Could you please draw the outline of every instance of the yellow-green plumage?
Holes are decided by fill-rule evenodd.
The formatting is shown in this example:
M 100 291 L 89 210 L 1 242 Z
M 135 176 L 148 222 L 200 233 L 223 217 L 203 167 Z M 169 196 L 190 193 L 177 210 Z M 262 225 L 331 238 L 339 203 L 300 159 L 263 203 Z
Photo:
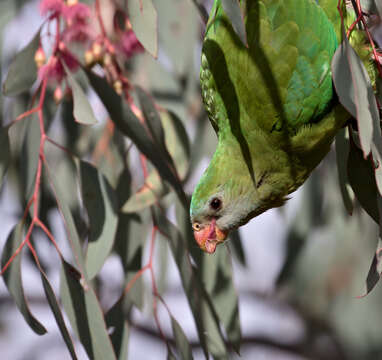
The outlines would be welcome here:
M 332 84 L 330 63 L 337 46 L 340 23 L 339 15 L 335 18 L 337 0 L 316 1 L 310 0 L 250 0 L 240 3 L 244 9 L 248 48 L 239 40 L 222 8 L 220 0 L 215 0 L 207 27 L 202 51 L 200 76 L 203 100 L 210 120 L 218 135 L 218 146 L 209 166 L 196 188 L 192 198 L 190 213 L 192 222 L 203 226 L 215 219 L 219 229 L 229 230 L 246 222 L 251 218 L 272 207 L 279 206 L 285 201 L 287 195 L 298 188 L 327 153 L 335 135 L 349 117 L 347 113 L 337 102 Z M 211 208 L 210 203 L 213 198 L 219 198 L 223 204 L 218 210 Z M 333 18 L 338 20 L 333 27 Z

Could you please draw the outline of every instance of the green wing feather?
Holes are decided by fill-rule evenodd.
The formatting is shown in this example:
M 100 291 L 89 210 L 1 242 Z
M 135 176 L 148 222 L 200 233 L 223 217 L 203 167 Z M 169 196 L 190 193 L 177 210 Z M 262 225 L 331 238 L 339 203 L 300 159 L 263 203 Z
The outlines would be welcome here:
M 313 0 L 271 0 L 267 1 L 247 1 L 246 6 L 246 26 L 249 49 L 245 48 L 234 32 L 222 8 L 220 1 L 215 1 L 214 16 L 210 17 L 203 48 L 201 72 L 202 97 L 216 129 L 228 127 L 228 117 L 239 117 L 232 111 L 248 116 L 239 116 L 244 130 L 250 130 L 257 126 L 268 132 L 286 127 L 291 132 L 297 132 L 302 125 L 317 122 L 330 111 L 333 94 L 330 67 L 330 61 L 337 46 L 336 34 L 333 26 L 322 9 Z M 233 110 L 229 109 L 234 98 L 238 98 L 238 108 Z
M 202 51 L 200 76 L 203 100 L 211 122 L 218 135 L 218 146 L 209 166 L 194 192 L 191 203 L 191 220 L 203 223 L 216 216 L 217 226 L 223 229 L 230 229 L 246 222 L 251 218 L 272 207 L 279 206 L 285 201 L 287 195 L 298 188 L 328 152 L 332 141 L 339 128 L 343 126 L 349 116 L 336 100 L 331 77 L 331 60 L 337 47 L 340 30 L 340 18 L 334 16 L 338 0 L 323 0 L 318 2 L 311 0 L 248 0 L 240 2 L 245 16 L 248 47 L 244 46 L 234 31 L 228 18 L 224 12 L 220 0 L 215 0 L 207 27 Z M 210 199 L 216 196 L 221 197 L 225 206 L 217 214 L 207 207 Z

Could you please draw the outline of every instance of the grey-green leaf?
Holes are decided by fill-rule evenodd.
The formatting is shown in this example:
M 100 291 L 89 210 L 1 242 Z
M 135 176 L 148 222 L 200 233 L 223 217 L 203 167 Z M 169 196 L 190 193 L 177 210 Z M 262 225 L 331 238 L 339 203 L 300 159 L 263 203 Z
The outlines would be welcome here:
M 373 133 L 373 123 L 379 122 L 379 118 L 377 105 L 370 79 L 366 70 L 362 62 L 350 44 L 345 34 L 343 41 L 338 48 L 333 56 L 332 63 L 333 81 L 340 101 L 345 108 L 357 119 L 361 146 L 365 159 L 371 151 L 371 145 Z
M 172 330 L 174 335 L 177 348 L 180 354 L 180 358 L 183 360 L 189 360 L 193 359 L 191 347 L 189 343 L 187 338 L 178 322 L 175 318 L 171 316 L 171 320 Z
M 150 131 L 151 135 L 158 146 L 165 150 L 164 131 L 162 125 L 161 119 L 153 101 L 149 95 L 138 86 L 135 87 L 135 88 L 141 107 L 147 126 Z
M 350 142 L 350 149 L 348 161 L 348 179 L 358 201 L 368 214 L 379 224 L 379 217 L 377 199 L 380 196 L 376 184 L 371 161 L 363 158 L 361 150 L 357 148 L 353 142 Z
M 12 297 L 15 301 L 16 305 L 27 323 L 36 334 L 41 335 L 45 334 L 47 331 L 43 325 L 32 315 L 26 300 L 23 288 L 21 274 L 21 257 L 22 253 L 19 253 L 13 260 L 3 275 L 3 279 Z M 14 227 L 7 240 L 2 253 L 1 261 L 2 269 L 8 261 L 16 251 L 22 242 L 23 238 L 23 223 L 19 223 Z
M 239 230 L 238 229 L 233 231 L 232 231 L 229 236 L 231 241 L 226 245 L 233 249 L 233 251 L 237 259 L 240 263 L 242 266 L 246 266 L 246 260 L 244 250 L 242 245 L 242 241 Z
M 197 270 L 193 267 L 189 258 L 189 253 L 187 244 L 179 231 L 160 211 L 156 206 L 153 210 L 154 223 L 162 234 L 168 238 L 170 248 L 179 271 L 183 287 L 190 305 L 195 321 L 200 341 L 206 355 L 209 350 L 215 357 L 227 358 L 227 351 L 222 333 L 221 332 L 219 323 L 215 315 L 216 313 L 211 300 L 202 284 L 196 274 Z
M 28 91 L 36 80 L 37 76 L 37 68 L 34 59 L 35 54 L 39 46 L 40 40 L 40 29 L 28 45 L 19 52 L 14 59 L 11 64 L 5 81 L 3 85 L 3 94 L 7 96 L 15 96 L 23 92 Z
M 115 250 L 118 254 L 120 256 L 125 275 L 125 287 L 142 267 L 142 259 L 143 247 L 147 236 L 148 228 L 143 218 L 143 213 L 138 214 L 120 214 L 117 235 L 116 234 Z M 143 284 L 141 276 L 136 281 L 124 298 L 130 299 L 138 309 L 143 310 L 144 301 Z
M 138 1 L 128 1 L 127 3 L 129 20 L 130 20 L 133 30 L 139 40 L 143 46 L 152 56 L 157 57 L 158 47 L 157 20 L 157 13 L 155 8 L 151 0 L 140 0 Z
M 48 169 L 48 175 L 56 200 L 57 198 L 58 207 L 61 213 L 69 242 L 76 262 L 80 268 L 82 273 L 85 278 L 87 278 L 85 263 L 82 247 L 76 226 L 70 209 L 66 201 L 64 186 L 62 183 L 62 179 L 58 179 L 49 168 L 47 165 L 45 168 Z
M 91 107 L 87 97 L 83 90 L 70 71 L 66 65 L 64 61 L 62 61 L 63 66 L 64 66 L 72 93 L 74 106 L 73 107 L 73 115 L 75 120 L 79 123 L 85 125 L 93 125 L 97 123 L 97 119 L 95 117 L 92 107 Z
M 11 153 L 10 155 L 10 146 L 8 132 L 8 128 L 0 128 L 0 146 L 1 150 L 0 155 L 0 190 L 5 175 L 7 171 L 9 165 Z
M 86 260 L 86 268 L 89 279 L 92 279 L 101 269 L 112 249 L 117 228 L 118 217 L 117 212 L 117 201 L 114 191 L 103 174 L 90 164 L 84 161 L 80 161 L 80 166 L 81 184 L 83 200 L 88 214 L 90 231 L 88 239 L 88 244 Z
M 57 324 L 62 335 L 71 357 L 74 360 L 78 359 L 77 358 L 74 347 L 73 341 L 67 328 L 57 299 L 46 275 L 42 268 L 38 265 L 40 272 L 42 282 L 45 293 L 47 300 L 55 318 Z
M 164 130 L 165 138 L 165 145 L 174 162 L 177 172 L 181 180 L 184 180 L 189 170 L 190 160 L 190 145 L 188 136 L 182 122 L 172 111 L 162 110 L 160 114 L 161 119 Z
M 335 144 L 337 165 L 339 182 L 342 198 L 347 212 L 351 215 L 353 211 L 353 201 L 351 195 L 351 191 L 348 179 L 347 170 L 347 166 L 349 151 L 349 140 L 345 137 L 346 129 L 342 129 L 337 133 Z
M 129 328 L 126 317 L 123 298 L 115 303 L 107 313 L 105 316 L 105 320 L 110 333 L 112 344 L 118 360 L 127 360 L 129 333 Z
M 232 267 L 232 263 L 228 252 L 225 247 L 222 247 L 217 250 L 214 256 L 210 256 L 204 253 L 202 269 L 203 273 L 203 279 L 211 299 L 213 299 L 216 311 L 218 316 L 225 328 L 228 339 L 236 352 L 239 352 L 241 339 L 241 333 L 237 293 L 234 287 Z
M 98 300 L 90 284 L 80 275 L 76 269 L 64 261 L 61 273 L 61 280 L 60 291 L 63 305 L 72 327 L 74 331 L 83 345 L 90 359 L 99 360 L 116 360 L 116 356 L 106 328 L 105 320 Z
M 157 171 L 154 168 L 149 174 L 145 181 L 144 185 L 134 194 L 129 198 L 123 206 L 121 210 L 125 213 L 131 213 L 138 212 L 154 204 L 162 198 L 168 192 L 168 188 L 164 182 L 161 179 Z
M 239 0 L 222 0 L 222 5 L 224 10 L 231 22 L 233 28 L 243 44 L 247 47 L 247 39 L 245 27 L 244 22 L 244 18 L 240 6 Z
M 163 152 L 155 145 L 144 127 L 126 103 L 121 101 L 121 99 L 107 83 L 105 80 L 88 71 L 87 74 L 91 84 L 108 111 L 111 118 L 121 132 L 128 136 L 135 144 L 141 153 L 145 155 L 156 168 L 160 174 L 174 189 L 185 208 L 188 208 L 188 202 L 181 184 L 177 176 L 171 166 L 163 157 Z
M 379 237 L 377 247 L 370 266 L 366 281 L 366 287 L 364 293 L 361 297 L 365 296 L 370 293 L 375 286 L 378 282 L 379 281 L 382 274 L 382 242 L 381 237 Z

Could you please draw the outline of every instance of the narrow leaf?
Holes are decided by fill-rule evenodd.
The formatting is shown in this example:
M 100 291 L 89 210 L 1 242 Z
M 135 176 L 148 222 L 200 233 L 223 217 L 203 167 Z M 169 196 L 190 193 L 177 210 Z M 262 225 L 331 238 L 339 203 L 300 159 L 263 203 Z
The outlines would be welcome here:
M 158 47 L 157 15 L 156 10 L 151 0 L 141 0 L 137 1 L 127 1 L 129 19 L 131 23 L 133 30 L 136 35 L 138 39 L 146 50 L 155 58 L 157 57 Z
M 85 349 L 90 359 L 99 360 L 117 360 L 107 330 L 103 314 L 99 303 L 94 291 L 91 287 L 77 271 L 77 270 L 63 260 L 63 265 L 61 273 L 61 295 L 63 306 L 70 321 L 72 327 Z
M 57 299 L 46 275 L 40 266 L 38 264 L 43 285 L 44 290 L 50 307 L 54 315 L 55 319 L 72 359 L 76 360 L 77 358 L 74 347 L 73 341 L 67 328 Z
M 24 194 L 28 195 L 32 193 L 35 181 L 39 158 L 40 130 L 38 121 L 37 116 L 33 115 L 25 121 L 29 121 L 26 124 L 25 139 L 22 148 L 22 160 L 20 165 L 21 169 L 22 178 L 24 189 Z
M 117 203 L 114 191 L 103 174 L 87 162 L 81 161 L 80 166 L 81 183 L 83 200 L 88 213 L 90 233 L 89 234 L 86 261 L 86 268 L 89 279 L 92 279 L 99 272 L 112 249 L 117 227 Z
M 28 91 L 36 80 L 37 76 L 37 68 L 34 59 L 35 54 L 39 46 L 40 40 L 40 29 L 28 45 L 18 53 L 10 65 L 8 73 L 5 81 L 3 85 L 3 94 L 7 96 L 14 96 L 26 91 Z
M 2 184 L 3 180 L 8 168 L 11 154 L 10 153 L 10 146 L 8 132 L 8 128 L 0 128 L 0 146 L 1 150 L 0 155 L 0 189 Z
M 180 181 L 169 164 L 163 159 L 163 154 L 153 142 L 145 128 L 126 103 L 122 103 L 121 99 L 107 83 L 104 79 L 99 77 L 88 71 L 87 74 L 91 84 L 108 111 L 111 118 L 119 130 L 131 139 L 135 144 L 141 153 L 145 155 L 156 168 L 160 174 L 174 189 L 183 205 L 188 209 L 188 203 Z
M 344 39 L 333 56 L 332 63 L 333 80 L 339 99 L 342 104 L 357 120 L 361 146 L 363 151 L 364 159 L 368 156 L 372 147 L 373 130 L 376 130 L 374 124 L 379 124 L 379 118 L 377 105 L 370 79 L 366 70 L 362 62 L 350 44 L 345 34 Z
M 366 281 L 366 287 L 364 292 L 363 295 L 362 295 L 358 297 L 363 297 L 369 294 L 373 289 L 380 279 L 380 278 L 382 274 L 382 241 L 380 237 L 379 236 L 377 247 L 370 266 Z
M 163 126 L 165 139 L 164 137 L 166 151 L 168 151 L 176 168 L 178 174 L 181 180 L 184 180 L 189 170 L 190 150 L 190 146 L 186 132 L 182 123 L 176 115 L 171 112 L 162 109 L 159 114 Z M 167 194 L 169 190 L 165 183 L 162 180 L 156 170 L 152 170 L 147 177 L 143 186 L 125 202 L 121 210 L 126 213 L 131 213 L 140 211 L 158 202 L 161 198 Z
M 382 272 L 382 199 L 380 196 L 378 199 L 379 223 L 379 233 L 377 247 L 367 276 L 366 283 L 366 288 L 364 294 L 360 297 L 366 296 L 375 286 L 380 279 Z
M 173 112 L 165 110 L 161 110 L 160 115 L 161 119 L 164 130 L 165 138 L 165 145 L 174 162 L 177 172 L 181 180 L 184 180 L 189 170 L 190 160 L 190 145 L 188 136 L 186 131 L 182 122 Z
M 192 1 L 196 7 L 201 18 L 204 24 L 207 24 L 209 15 L 208 14 L 208 13 L 202 2 L 203 1 L 197 0 L 192 0 Z
M 164 131 L 162 125 L 161 119 L 153 101 L 147 93 L 137 85 L 135 88 L 143 113 L 147 125 L 154 140 L 157 145 L 163 149 L 166 149 L 165 144 Z
M 139 214 L 128 214 L 130 215 L 120 214 L 115 244 L 115 251 L 120 257 L 125 275 L 125 287 L 142 267 L 142 261 L 143 247 L 147 236 L 148 228 L 143 218 L 142 212 Z M 144 303 L 144 292 L 142 278 L 138 278 L 135 283 L 124 298 L 128 298 L 138 309 L 142 310 Z
M 129 198 L 123 206 L 121 210 L 125 213 L 133 213 L 138 212 L 154 204 L 160 200 L 163 196 L 167 194 L 168 188 L 162 181 L 157 171 L 154 168 L 149 174 L 145 181 L 144 185 L 134 194 Z
M 222 0 L 222 5 L 224 10 L 228 17 L 231 22 L 233 28 L 243 44 L 248 48 L 244 19 L 241 9 L 239 0 Z
M 74 105 L 73 110 L 73 114 L 75 121 L 81 124 L 86 125 L 93 125 L 97 123 L 97 119 L 96 119 L 92 108 L 85 93 L 72 74 L 69 69 L 66 65 L 64 61 L 62 61 L 62 64 L 65 69 L 71 90 L 72 90 L 73 101 Z
M 25 297 L 22 283 L 21 270 L 21 253 L 19 253 L 13 260 L 3 275 L 4 281 L 12 297 L 15 301 L 16 305 L 23 316 L 25 320 L 34 332 L 39 335 L 43 335 L 47 332 L 45 328 L 31 313 Z M 2 268 L 4 266 L 16 251 L 22 242 L 23 238 L 23 223 L 20 223 L 14 227 L 7 240 L 2 253 L 1 262 Z
M 210 297 L 214 301 L 214 305 L 218 316 L 225 328 L 229 342 L 232 345 L 236 352 L 239 352 L 241 339 L 241 334 L 237 293 L 234 287 L 232 269 L 232 263 L 228 252 L 225 247 L 217 249 L 215 256 L 210 256 L 204 253 L 202 269 L 203 279 Z
M 127 360 L 128 356 L 129 327 L 126 319 L 126 315 L 124 307 L 124 302 L 122 299 L 119 301 L 117 301 L 115 305 L 109 310 L 105 316 L 105 320 L 109 331 L 112 344 L 118 360 Z
M 178 350 L 180 354 L 180 358 L 184 360 L 189 360 L 193 359 L 191 347 L 186 336 L 183 331 L 181 327 L 175 318 L 171 316 L 171 321 L 172 329 L 177 347 Z
M 350 194 L 351 189 L 349 189 L 350 185 L 348 180 L 347 169 L 347 165 L 349 153 L 349 140 L 345 137 L 346 129 L 342 129 L 337 133 L 335 144 L 337 165 L 339 182 L 342 198 L 347 212 L 351 215 L 353 211 L 353 203 L 352 198 Z
M 348 163 L 348 179 L 358 201 L 368 214 L 374 219 L 376 223 L 379 223 L 379 217 L 377 199 L 380 196 L 376 184 L 371 162 L 369 159 L 365 160 L 360 149 L 358 149 L 354 143 L 350 141 L 350 149 Z
M 242 241 L 239 230 L 235 230 L 230 233 L 230 241 L 227 245 L 231 248 L 232 248 L 235 255 L 240 264 L 245 267 L 246 266 L 246 262 L 245 253 L 242 245 Z
M 54 174 L 50 170 L 47 166 L 44 168 L 48 169 L 48 176 L 60 211 L 62 216 L 70 245 L 72 249 L 75 260 L 78 265 L 79 266 L 84 277 L 87 278 L 85 263 L 81 244 L 80 240 L 74 220 L 70 209 L 66 201 L 64 186 L 62 183 L 62 179 L 58 180 Z
M 168 238 L 170 248 L 179 271 L 183 287 L 186 294 L 195 320 L 200 342 L 207 356 L 208 349 L 214 356 L 219 357 L 226 358 L 227 351 L 213 304 L 202 284 L 199 280 L 195 273 L 196 269 L 192 265 L 189 258 L 187 245 L 178 229 L 155 207 L 153 211 L 154 222 L 162 234 Z

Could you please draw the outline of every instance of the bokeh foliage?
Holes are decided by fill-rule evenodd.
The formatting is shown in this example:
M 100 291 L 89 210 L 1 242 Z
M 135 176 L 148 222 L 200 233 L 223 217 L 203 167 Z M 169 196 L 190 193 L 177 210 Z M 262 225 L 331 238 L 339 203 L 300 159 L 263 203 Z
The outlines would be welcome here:
M 23 288 L 21 258 L 32 252 L 30 259 L 40 274 L 45 296 L 71 357 L 77 359 L 73 337 L 79 340 L 90 359 L 126 359 L 133 308 L 142 311 L 146 301 L 150 302 L 159 335 L 163 332 L 156 316 L 157 305 L 167 307 L 165 300 L 165 273 L 154 271 L 153 262 L 160 260 L 165 262 L 168 250 L 174 259 L 195 323 L 201 348 L 216 359 L 229 358 L 234 351 L 239 352 L 241 341 L 238 296 L 234 286 L 232 262 L 236 261 L 244 266 L 251 259 L 246 259 L 238 232 L 228 246 L 219 248 L 214 256 L 206 256 L 195 246 L 188 218 L 189 190 L 185 186 L 195 173 L 203 155 L 213 150 L 214 142 L 200 99 L 198 76 L 199 55 L 206 11 L 201 3 L 167 0 L 132 1 L 110 1 L 111 10 L 101 1 L 100 14 L 112 12 L 114 21 L 107 30 L 106 39 L 117 42 L 118 35 L 115 26 L 121 13 L 128 13 L 131 27 L 147 52 L 113 60 L 128 82 L 123 93 L 107 72 L 105 59 L 89 67 L 84 58 L 86 47 L 72 47 L 82 66 L 74 71 L 64 64 L 67 92 L 57 101 L 54 84 L 48 83 L 41 109 L 44 132 L 37 112 L 15 121 L 36 105 L 34 94 L 41 94 L 43 79 L 38 79 L 34 55 L 39 47 L 43 26 L 24 49 L 16 54 L 9 54 L 1 68 L 7 72 L 1 93 L 12 98 L 1 99 L 2 126 L 0 133 L 0 178 L 3 188 L 15 194 L 21 209 L 17 223 L 9 235 L 2 253 L 3 279 L 19 310 L 32 330 L 41 335 L 46 332 L 44 325 L 31 313 Z M 333 62 L 334 83 L 340 100 L 354 118 L 338 136 L 336 142 L 337 158 L 330 157 L 307 184 L 301 208 L 290 225 L 286 241 L 288 249 L 277 283 L 277 289 L 286 289 L 288 300 L 317 317 L 335 313 L 334 326 L 346 328 L 345 315 L 338 309 L 350 293 L 342 293 L 337 269 L 354 273 L 359 284 L 365 267 L 355 270 L 347 261 L 356 255 L 360 242 L 342 245 L 348 236 L 378 238 L 378 231 L 372 221 L 380 223 L 381 155 L 380 114 L 375 94 L 379 84 L 374 85 L 358 54 L 352 50 L 350 43 L 344 40 Z M 59 212 L 66 232 L 65 237 L 71 251 L 61 251 L 62 244 L 49 248 L 61 268 L 60 288 L 57 294 L 48 279 L 51 271 L 38 254 L 37 240 L 55 243 L 56 233 L 51 214 Z M 113 253 L 118 256 L 124 277 L 118 301 L 101 307 L 103 265 Z M 168 350 L 168 358 L 192 359 L 193 353 L 180 319 L 174 318 L 169 308 L 168 314 L 173 333 L 173 342 L 162 336 Z M 246 42 L 242 12 L 237 2 L 222 1 L 241 41 Z M 366 293 L 374 287 L 381 274 L 379 241 L 367 279 Z M 2 2 L 0 24 L 1 29 L 25 2 Z M 323 247 L 312 239 L 319 231 L 332 241 Z M 354 214 L 350 221 L 338 199 L 342 194 L 347 211 Z M 154 257 L 153 249 L 160 243 L 166 248 Z M 362 6 L 378 11 L 373 2 L 363 2 Z M 144 283 L 141 275 L 149 272 L 152 280 Z M 13 257 L 20 244 L 26 245 L 18 255 Z M 150 258 L 144 257 L 145 247 L 150 248 Z M 340 187 L 336 184 L 336 160 Z M 365 249 L 370 255 L 372 251 L 369 242 Z M 352 339 L 349 331 L 343 338 Z M 70 323 L 64 321 L 63 310 Z

